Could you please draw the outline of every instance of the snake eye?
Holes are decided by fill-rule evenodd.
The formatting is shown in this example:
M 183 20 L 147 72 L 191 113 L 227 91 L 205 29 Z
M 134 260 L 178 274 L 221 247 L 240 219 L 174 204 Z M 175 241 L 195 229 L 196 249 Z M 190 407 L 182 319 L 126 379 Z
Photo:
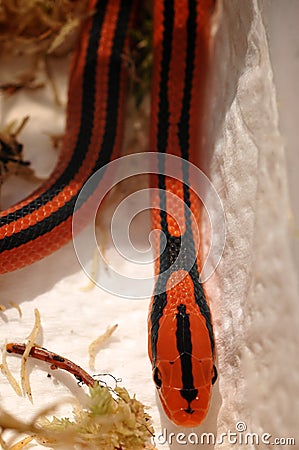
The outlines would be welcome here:
M 218 376 L 217 370 L 215 365 L 213 365 L 213 372 L 212 381 L 212 385 L 215 384 L 216 380 L 217 380 Z
M 162 381 L 160 372 L 158 368 L 156 366 L 153 371 L 153 378 L 157 388 L 160 389 L 162 385 Z

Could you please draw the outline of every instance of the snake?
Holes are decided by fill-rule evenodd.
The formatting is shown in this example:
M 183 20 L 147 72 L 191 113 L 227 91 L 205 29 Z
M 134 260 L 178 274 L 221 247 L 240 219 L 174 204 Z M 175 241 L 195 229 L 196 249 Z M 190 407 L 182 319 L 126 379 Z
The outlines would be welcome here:
M 148 321 L 148 349 L 153 371 L 153 378 L 163 409 L 170 420 L 178 426 L 192 427 L 201 424 L 208 414 L 213 383 L 217 380 L 215 341 L 209 300 L 200 276 L 202 264 L 196 230 L 200 229 L 201 203 L 193 190 L 188 165 L 182 164 L 179 179 L 169 177 L 166 172 L 168 154 L 176 155 L 185 161 L 199 165 L 201 156 L 200 136 L 204 102 L 212 18 L 217 0 L 161 0 L 153 2 L 153 60 L 149 149 L 159 155 L 159 173 L 150 177 L 151 186 L 155 188 L 152 200 L 151 220 L 153 229 L 160 230 L 165 237 L 162 243 L 161 232 L 155 237 L 154 245 L 156 282 L 151 300 Z M 84 22 L 71 62 L 66 115 L 66 126 L 61 153 L 54 171 L 46 182 L 22 201 L 0 213 L 0 274 L 13 271 L 33 263 L 57 250 L 72 238 L 72 220 L 75 203 L 82 188 L 91 175 L 118 157 L 124 134 L 126 91 L 128 70 L 125 56 L 130 44 L 130 32 L 141 5 L 134 0 L 89 0 L 87 18 Z M 183 206 L 177 205 L 178 219 L 174 221 L 171 212 L 174 196 L 183 202 Z

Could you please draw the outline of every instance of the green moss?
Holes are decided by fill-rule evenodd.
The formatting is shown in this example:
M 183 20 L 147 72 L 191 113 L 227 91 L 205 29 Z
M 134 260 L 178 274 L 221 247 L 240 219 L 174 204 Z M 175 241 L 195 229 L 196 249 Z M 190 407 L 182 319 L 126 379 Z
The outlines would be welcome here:
M 125 388 L 118 387 L 113 391 L 106 387 L 101 386 L 97 383 L 93 388 L 90 388 L 87 402 L 85 408 L 76 406 L 73 411 L 73 419 L 65 418 L 60 419 L 55 417 L 51 420 L 42 418 L 39 421 L 42 431 L 37 440 L 42 444 L 60 448 L 65 446 L 64 439 L 71 446 L 75 448 L 96 449 L 110 450 L 119 449 L 138 450 L 146 448 L 154 448 L 149 445 L 149 440 L 153 432 L 149 415 L 144 411 L 144 407 L 135 397 L 131 398 Z

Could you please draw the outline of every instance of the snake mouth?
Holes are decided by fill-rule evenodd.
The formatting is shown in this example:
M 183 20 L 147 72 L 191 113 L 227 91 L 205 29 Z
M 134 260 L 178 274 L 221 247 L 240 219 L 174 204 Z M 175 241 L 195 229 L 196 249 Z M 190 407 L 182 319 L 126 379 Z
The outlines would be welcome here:
M 198 426 L 202 423 L 206 416 L 208 408 L 192 408 L 189 402 L 186 408 L 182 407 L 174 409 L 170 408 L 164 398 L 162 393 L 160 389 L 158 391 L 161 404 L 166 415 L 175 425 L 182 427 L 194 427 Z
M 211 399 L 212 386 L 211 381 L 209 383 L 206 379 L 211 370 L 211 364 L 207 364 L 208 369 L 201 378 L 196 380 L 197 381 L 196 385 L 189 388 L 179 386 L 179 374 L 176 379 L 172 373 L 166 373 L 163 365 L 159 365 L 159 367 L 154 369 L 154 378 L 161 405 L 167 417 L 176 425 L 182 427 L 195 427 L 201 424 L 205 419 L 208 412 Z M 205 381 L 205 384 L 200 384 L 199 381 Z M 199 363 L 199 367 L 200 369 L 203 363 Z M 173 369 L 174 365 L 171 366 Z

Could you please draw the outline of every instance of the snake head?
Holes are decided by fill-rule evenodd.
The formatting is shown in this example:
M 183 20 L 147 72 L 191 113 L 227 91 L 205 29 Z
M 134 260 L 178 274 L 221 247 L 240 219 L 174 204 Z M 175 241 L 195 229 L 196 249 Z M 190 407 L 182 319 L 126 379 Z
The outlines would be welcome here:
M 215 367 L 211 359 L 200 360 L 190 355 L 185 355 L 187 358 L 192 360 L 192 373 L 188 379 L 182 380 L 181 361 L 182 355 L 174 361 L 159 361 L 153 370 L 153 378 L 164 410 L 168 417 L 176 424 L 180 426 L 191 427 L 198 426 L 205 418 L 208 411 L 210 400 L 212 384 L 217 376 Z
M 149 352 L 153 368 L 153 378 L 157 388 L 162 405 L 168 417 L 176 424 L 180 426 L 193 427 L 199 425 L 205 418 L 209 408 L 212 386 L 216 380 L 217 374 L 214 364 L 215 355 L 214 350 L 214 339 L 209 308 L 203 296 L 198 301 L 194 291 L 192 277 L 187 274 L 180 283 L 168 288 L 163 306 L 163 315 L 158 307 L 163 302 L 154 302 L 150 322 L 150 330 Z M 157 303 L 157 312 L 154 310 Z

